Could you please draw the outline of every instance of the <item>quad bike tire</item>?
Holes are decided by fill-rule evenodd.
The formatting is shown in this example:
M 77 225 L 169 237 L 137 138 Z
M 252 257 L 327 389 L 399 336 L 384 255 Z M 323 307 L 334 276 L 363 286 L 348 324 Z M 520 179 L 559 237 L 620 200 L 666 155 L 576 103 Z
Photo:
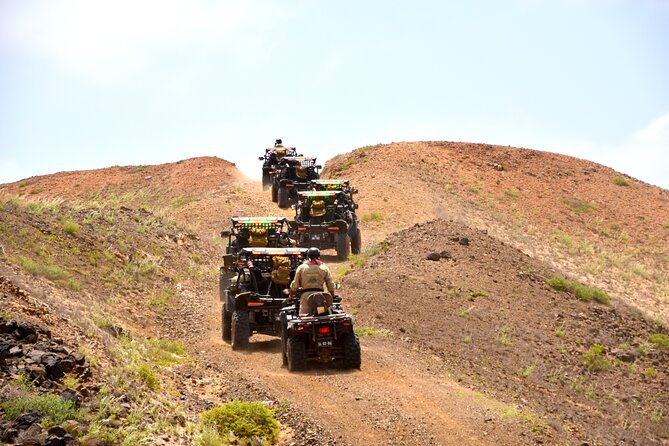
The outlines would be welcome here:
M 304 340 L 296 337 L 292 337 L 287 340 L 287 363 L 289 371 L 298 371 L 305 370 L 307 365 L 306 350 L 306 346 Z
M 345 337 L 343 342 L 344 348 L 344 367 L 350 369 L 360 369 L 361 365 L 361 352 L 359 340 L 358 336 L 354 333 L 350 333 Z
M 263 171 L 262 178 L 262 190 L 265 191 L 272 185 L 272 181 L 271 177 L 268 173 Z
M 286 334 L 282 332 L 282 364 L 284 367 L 288 365 L 287 350 L 287 343 Z
M 228 311 L 223 306 L 222 313 L 222 339 L 227 342 L 230 342 L 232 337 L 232 313 Z
M 285 209 L 289 207 L 288 198 L 288 189 L 285 187 L 279 187 L 278 192 L 278 204 L 279 208 Z
M 361 236 L 361 232 L 360 228 L 356 228 L 355 232 L 352 238 L 351 239 L 351 252 L 356 255 L 359 255 L 361 252 L 362 241 Z
M 347 260 L 350 253 L 350 240 L 349 236 L 345 232 L 341 232 L 336 234 L 336 248 L 337 256 L 338 260 L 343 261 Z
M 219 269 L 219 297 L 222 301 L 224 297 L 224 292 L 227 288 L 229 281 L 226 280 L 226 275 L 222 269 Z
M 249 316 L 247 311 L 234 311 L 232 315 L 231 332 L 231 345 L 233 350 L 242 350 L 247 348 L 249 343 L 250 333 Z
M 271 196 L 272 202 L 276 203 L 278 200 L 278 188 L 275 182 L 272 182 L 271 189 Z

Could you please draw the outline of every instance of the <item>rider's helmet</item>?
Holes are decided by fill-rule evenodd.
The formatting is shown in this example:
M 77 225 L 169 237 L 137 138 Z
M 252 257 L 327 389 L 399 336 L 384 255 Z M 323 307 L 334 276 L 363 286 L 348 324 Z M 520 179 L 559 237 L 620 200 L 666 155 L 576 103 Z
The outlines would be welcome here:
M 274 145 L 275 147 L 283 145 L 282 144 L 282 140 L 280 139 L 276 139 L 275 141 L 275 145 Z
M 310 259 L 318 259 L 320 256 L 320 251 L 319 249 L 315 247 L 312 247 L 307 250 L 307 257 Z

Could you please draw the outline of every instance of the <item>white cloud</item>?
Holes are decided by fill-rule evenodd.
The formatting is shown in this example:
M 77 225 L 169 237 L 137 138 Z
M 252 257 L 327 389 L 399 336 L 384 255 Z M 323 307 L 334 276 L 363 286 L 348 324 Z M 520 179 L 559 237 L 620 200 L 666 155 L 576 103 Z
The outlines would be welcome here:
M 634 177 L 643 181 L 669 190 L 669 139 L 669 112 L 653 120 L 647 125 L 632 135 L 628 140 L 613 146 L 606 146 L 586 141 L 571 141 L 554 144 L 549 150 L 593 161 Z
M 656 143 L 664 141 L 665 143 L 669 141 L 669 113 L 667 113 L 650 122 L 650 124 L 640 131 L 636 133 L 635 138 L 637 141 L 641 141 L 653 143 Z
M 98 83 L 112 83 L 143 73 L 162 52 L 171 51 L 177 52 L 210 51 L 215 53 L 228 52 L 247 63 L 263 48 L 262 44 L 268 37 L 273 19 L 277 12 L 273 2 L 250 0 L 242 2 L 229 1 L 129 0 L 102 1 L 80 0 L 64 0 L 56 2 L 23 2 L 12 10 L 5 11 L 4 30 L 0 32 L 0 44 L 13 51 L 19 51 L 46 58 L 62 71 Z
M 0 184 L 12 182 L 16 181 L 24 177 L 22 172 L 19 168 L 19 163 L 12 159 L 3 158 L 0 164 Z

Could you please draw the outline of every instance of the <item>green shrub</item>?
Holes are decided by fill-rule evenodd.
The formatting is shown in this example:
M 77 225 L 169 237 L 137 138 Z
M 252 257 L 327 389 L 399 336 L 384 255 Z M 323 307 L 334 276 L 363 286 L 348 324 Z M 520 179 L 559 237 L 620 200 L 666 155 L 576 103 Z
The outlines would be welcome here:
M 377 212 L 371 212 L 371 213 L 363 215 L 361 218 L 363 222 L 370 222 L 375 221 L 373 222 L 383 221 L 385 217 L 381 214 Z
M 152 390 L 156 391 L 160 389 L 160 381 L 152 368 L 149 364 L 145 362 L 141 362 L 138 366 L 138 373 L 140 377 L 148 387 Z
M 570 289 L 571 281 L 560 275 L 551 277 L 547 280 L 547 284 L 552 288 L 559 291 L 569 291 Z
M 391 333 L 386 329 L 378 329 L 374 327 L 364 326 L 358 326 L 354 328 L 354 333 L 361 337 L 364 336 L 387 336 Z
M 79 231 L 79 226 L 77 223 L 69 221 L 65 221 L 63 224 L 63 228 L 66 233 L 73 236 L 77 236 Z
M 479 297 L 488 297 L 489 293 L 485 291 L 474 289 L 470 289 L 467 298 L 469 300 L 474 300 L 474 298 Z
M 565 205 L 573 211 L 577 213 L 588 213 L 594 211 L 596 207 L 595 203 L 584 200 L 578 199 L 570 199 L 564 201 Z
M 582 354 L 582 358 L 588 368 L 595 371 L 608 369 L 612 363 L 605 355 L 605 347 L 599 344 L 595 344 L 591 346 L 589 350 Z
M 601 303 L 608 304 L 610 301 L 610 297 L 606 293 L 599 289 L 585 286 L 579 284 L 575 284 L 573 288 L 573 292 L 576 297 L 580 300 L 586 301 L 595 300 Z
M 149 359 L 154 363 L 160 366 L 167 366 L 180 363 L 185 360 L 186 351 L 183 345 L 179 342 L 169 340 L 165 339 L 155 338 L 146 340 L 146 346 Z
M 526 366 L 528 367 L 521 368 L 517 371 L 517 375 L 522 378 L 527 378 L 531 376 L 533 372 L 534 368 L 534 366 Z
M 505 196 L 512 199 L 518 199 L 518 198 L 520 194 L 519 190 L 514 188 L 514 189 L 505 190 L 504 193 Z
M 25 256 L 22 256 L 17 259 L 15 259 L 25 270 L 32 274 L 44 277 L 60 285 L 71 289 L 78 292 L 82 286 L 76 280 L 71 277 L 69 273 L 58 266 L 52 263 L 43 264 Z
M 216 406 L 202 414 L 201 418 L 203 425 L 214 427 L 219 434 L 226 436 L 230 433 L 239 438 L 248 439 L 255 437 L 266 440 L 273 444 L 277 441 L 279 435 L 280 427 L 279 423 L 275 419 L 273 411 L 264 404 L 260 402 L 251 402 L 233 401 L 222 405 Z
M 665 334 L 661 334 L 657 333 L 659 334 L 653 334 L 648 337 L 648 340 L 658 348 L 669 349 L 669 335 Z
M 566 331 L 564 327 L 564 325 L 561 326 L 555 329 L 554 334 L 556 337 L 561 338 L 565 336 L 566 335 Z
M 610 297 L 603 291 L 593 287 L 589 287 L 570 280 L 560 275 L 556 275 L 548 279 L 546 282 L 550 287 L 556 290 L 571 293 L 580 300 L 586 301 L 595 300 L 601 303 L 608 304 L 610 301 Z
M 612 179 L 613 184 L 620 186 L 629 186 L 629 182 L 623 177 L 619 176 L 617 176 Z
M 25 413 L 32 410 L 38 412 L 44 417 L 42 423 L 43 427 L 49 427 L 58 425 L 68 420 L 78 419 L 80 415 L 79 410 L 75 407 L 73 402 L 65 400 L 59 396 L 55 395 L 37 395 L 32 397 L 14 398 L 0 403 L 0 407 L 4 413 L 5 418 L 16 419 Z

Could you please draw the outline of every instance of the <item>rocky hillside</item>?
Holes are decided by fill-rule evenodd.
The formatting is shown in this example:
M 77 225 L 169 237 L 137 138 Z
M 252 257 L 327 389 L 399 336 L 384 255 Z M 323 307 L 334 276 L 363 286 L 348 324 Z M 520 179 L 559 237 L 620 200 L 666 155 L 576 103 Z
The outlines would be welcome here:
M 442 142 L 416 142 L 364 147 L 329 161 L 324 171 L 324 177 L 349 177 L 360 189 L 361 216 L 367 225 L 367 238 L 389 233 L 412 224 L 439 218 L 453 219 L 471 227 L 484 230 L 535 258 L 543 260 L 582 282 L 603 288 L 615 297 L 626 300 L 654 317 L 669 321 L 669 191 L 639 181 L 601 165 L 562 155 L 525 149 L 478 144 Z
M 400 342 L 439 357 L 457 378 L 480 391 L 504 400 L 512 399 L 531 412 L 510 412 L 508 416 L 527 417 L 534 429 L 552 431 L 552 444 L 579 441 L 597 444 L 633 444 L 639 438 L 647 439 L 647 444 L 660 444 L 669 434 L 664 412 L 669 405 L 666 380 L 669 375 L 669 331 L 661 324 L 649 320 L 622 301 L 610 302 L 605 294 L 589 288 L 567 291 L 562 286 L 565 282 L 558 271 L 483 232 L 452 221 L 436 220 L 397 232 L 379 244 L 343 278 L 343 290 L 358 313 L 359 322 L 388 333 Z
M 278 209 L 258 183 L 242 176 L 231 163 L 211 156 L 157 166 L 133 166 L 49 175 L 0 186 L 0 431 L 5 442 L 37 441 L 58 444 L 217 444 L 200 417 L 211 406 L 235 400 L 264 402 L 281 424 L 278 444 L 518 445 L 530 444 L 666 444 L 669 434 L 666 391 L 669 334 L 666 328 L 668 289 L 669 193 L 590 162 L 526 149 L 461 143 L 427 142 L 365 147 L 328 161 L 324 176 L 351 179 L 357 189 L 364 244 L 363 254 L 341 264 L 324 252 L 337 276 L 346 307 L 355 313 L 363 351 L 363 369 L 352 373 L 322 367 L 296 375 L 282 368 L 278 339 L 254 335 L 248 352 L 234 352 L 221 340 L 217 274 L 224 243 L 218 235 L 234 215 L 291 215 Z M 44 416 L 52 408 L 69 416 L 63 419 Z

